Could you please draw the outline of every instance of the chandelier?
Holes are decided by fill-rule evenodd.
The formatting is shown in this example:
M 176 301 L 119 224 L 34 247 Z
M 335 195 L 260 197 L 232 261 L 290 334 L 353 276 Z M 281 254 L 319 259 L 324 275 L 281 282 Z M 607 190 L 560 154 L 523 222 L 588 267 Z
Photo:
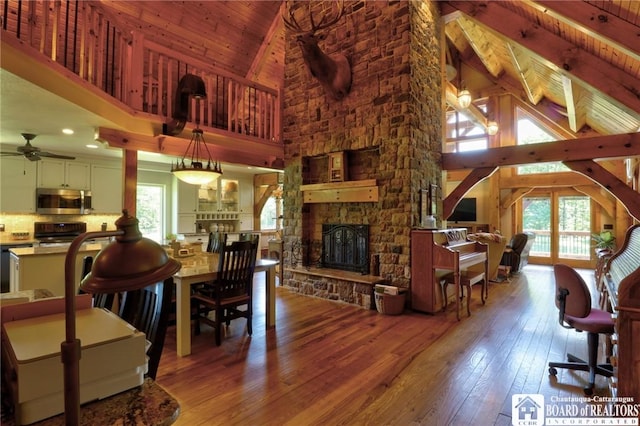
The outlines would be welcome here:
M 197 127 L 192 130 L 192 137 L 185 153 L 182 158 L 172 165 L 171 171 L 174 176 L 187 183 L 197 185 L 205 185 L 215 180 L 222 175 L 221 163 L 212 161 L 209 151 L 203 136 L 203 131 Z M 206 167 L 199 159 L 206 158 L 207 162 Z M 188 167 L 185 161 L 189 157 L 190 164 Z

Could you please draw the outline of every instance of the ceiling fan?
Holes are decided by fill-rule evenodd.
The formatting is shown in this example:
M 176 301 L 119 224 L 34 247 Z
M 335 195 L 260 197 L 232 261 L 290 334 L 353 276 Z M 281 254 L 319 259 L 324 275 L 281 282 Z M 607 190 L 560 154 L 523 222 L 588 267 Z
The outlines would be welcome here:
M 31 161 L 36 161 L 41 160 L 41 157 L 74 160 L 75 157 L 57 154 L 44 151 L 41 151 L 41 149 L 35 146 L 31 145 L 31 141 L 36 138 L 37 135 L 29 133 L 21 133 L 22 137 L 26 140 L 26 145 L 17 147 L 16 152 L 1 152 L 0 155 L 5 156 L 17 156 L 22 155 L 27 159 Z

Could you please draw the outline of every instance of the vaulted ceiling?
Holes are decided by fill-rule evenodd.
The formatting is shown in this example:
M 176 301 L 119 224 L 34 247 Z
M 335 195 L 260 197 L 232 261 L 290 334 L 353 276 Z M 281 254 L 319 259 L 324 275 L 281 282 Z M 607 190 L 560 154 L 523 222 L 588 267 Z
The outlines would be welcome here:
M 640 128 L 640 2 L 616 0 L 612 1 L 543 1 L 513 0 L 509 1 L 453 1 L 439 2 L 444 22 L 450 57 L 461 61 L 460 67 L 474 77 L 465 76 L 465 80 L 475 97 L 486 97 L 509 92 L 577 137 L 637 132 Z M 119 1 L 103 0 L 98 2 L 106 15 L 124 27 L 141 31 L 150 39 L 169 48 L 194 55 L 232 73 L 252 79 L 268 86 L 281 88 L 284 81 L 284 26 L 281 19 L 282 1 Z M 19 84 L 29 85 L 2 71 L 2 82 L 0 143 L 21 144 L 20 133 L 26 131 L 43 135 L 36 141 L 46 150 L 59 144 L 59 138 L 50 127 L 39 127 L 41 123 L 63 122 L 63 117 L 42 120 L 37 102 L 38 88 L 28 87 L 30 96 L 20 96 Z M 68 108 L 49 108 L 49 114 L 65 113 Z M 457 90 L 455 78 L 449 85 L 449 90 Z M 358 2 L 346 0 L 347 10 Z

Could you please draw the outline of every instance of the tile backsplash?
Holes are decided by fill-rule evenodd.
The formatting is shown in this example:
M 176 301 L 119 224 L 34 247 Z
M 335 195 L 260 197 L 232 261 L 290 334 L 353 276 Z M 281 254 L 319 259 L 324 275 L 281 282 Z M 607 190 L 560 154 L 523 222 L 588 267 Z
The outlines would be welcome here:
M 81 215 L 49 215 L 27 214 L 0 214 L 0 223 L 4 225 L 4 232 L 8 235 L 13 232 L 20 232 L 24 231 L 29 232 L 33 237 L 34 222 L 87 222 L 87 231 L 100 231 L 102 223 L 107 223 L 107 230 L 116 230 L 115 221 L 121 216 L 116 214 L 100 215 L 101 214 Z

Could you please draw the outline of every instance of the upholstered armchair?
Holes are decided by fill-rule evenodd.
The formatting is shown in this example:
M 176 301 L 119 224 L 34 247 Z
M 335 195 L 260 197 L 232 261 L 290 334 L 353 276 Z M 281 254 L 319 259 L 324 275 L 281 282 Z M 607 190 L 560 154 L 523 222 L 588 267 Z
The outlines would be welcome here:
M 494 233 L 476 233 L 474 234 L 468 234 L 467 237 L 470 240 L 488 244 L 488 276 L 490 281 L 496 279 L 498 273 L 498 269 L 507 240 L 504 236 Z
M 523 267 L 527 265 L 529 253 L 535 239 L 535 234 L 531 232 L 522 232 L 514 235 L 507 246 L 510 250 L 505 252 L 500 263 L 501 265 L 510 266 L 511 272 L 519 272 Z

